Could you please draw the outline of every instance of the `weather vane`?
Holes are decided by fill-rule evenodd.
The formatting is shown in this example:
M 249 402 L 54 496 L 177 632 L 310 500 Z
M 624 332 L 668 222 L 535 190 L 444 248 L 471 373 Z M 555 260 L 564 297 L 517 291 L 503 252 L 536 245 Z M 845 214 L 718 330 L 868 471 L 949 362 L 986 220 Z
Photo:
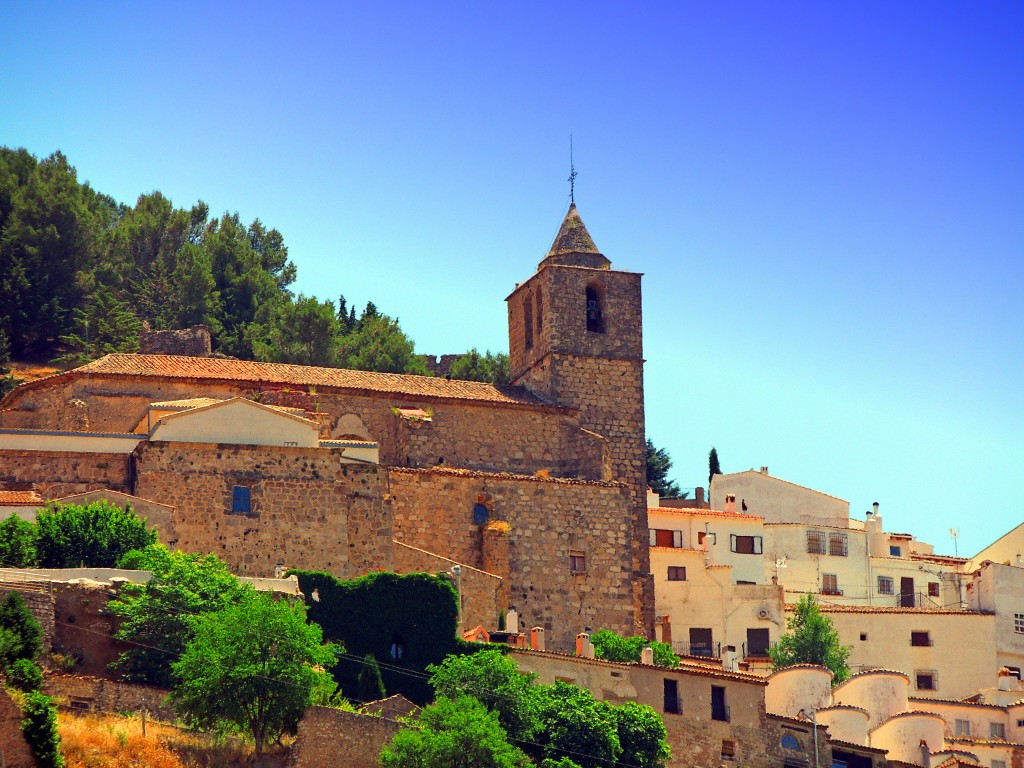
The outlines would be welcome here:
M 574 205 L 574 182 L 577 174 L 574 168 L 573 161 L 572 134 L 570 134 L 570 166 L 571 172 L 568 180 L 570 183 L 570 200 Z

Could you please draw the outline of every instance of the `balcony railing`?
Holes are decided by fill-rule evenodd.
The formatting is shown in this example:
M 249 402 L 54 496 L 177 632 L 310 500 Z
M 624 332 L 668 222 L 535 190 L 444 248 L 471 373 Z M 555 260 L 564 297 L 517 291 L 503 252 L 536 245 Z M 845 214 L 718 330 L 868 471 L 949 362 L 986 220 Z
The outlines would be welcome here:
M 711 715 L 713 720 L 728 722 L 730 721 L 730 710 L 728 706 L 723 704 L 719 705 L 713 704 Z
M 672 642 L 672 648 L 675 653 L 682 656 L 701 656 L 715 658 L 721 658 L 721 642 L 703 643 L 677 642 Z
M 744 642 L 742 646 L 743 658 L 769 658 L 768 646 L 761 644 L 757 644 L 753 646 L 746 642 Z
M 822 587 L 819 593 L 823 595 L 836 596 L 843 596 L 843 590 L 836 588 L 830 588 Z

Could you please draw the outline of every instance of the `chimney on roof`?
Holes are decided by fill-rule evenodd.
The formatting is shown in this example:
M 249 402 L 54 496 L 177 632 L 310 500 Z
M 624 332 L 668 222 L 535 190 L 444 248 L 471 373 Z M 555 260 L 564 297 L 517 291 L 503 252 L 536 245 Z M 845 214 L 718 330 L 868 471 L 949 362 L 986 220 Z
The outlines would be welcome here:
M 539 651 L 544 651 L 545 649 L 544 627 L 533 627 L 530 632 L 530 645 L 531 649 Z
M 695 500 L 697 504 L 697 508 L 703 508 L 705 501 L 705 491 L 703 487 L 695 487 L 694 492 Z
M 735 513 L 736 509 L 736 498 L 735 494 L 727 494 L 726 497 L 725 507 L 725 511 L 731 513 Z
M 641 652 L 641 663 L 650 666 L 654 666 L 654 654 L 653 649 L 650 645 L 646 645 Z
M 878 515 L 879 511 L 879 503 L 876 501 L 877 502 L 873 502 L 872 506 L 873 512 L 874 515 Z
M 656 629 L 660 626 L 661 633 L 660 642 L 661 642 L 671 645 L 672 639 L 670 616 L 666 615 L 661 617 L 656 623 Z
M 506 631 L 513 634 L 517 634 L 519 631 L 519 616 L 514 607 L 510 607 L 506 615 L 505 626 Z
M 761 466 L 760 469 L 760 473 L 764 475 L 769 475 L 768 466 Z
M 1013 691 L 1018 689 L 1018 680 L 1015 674 L 1005 667 L 1002 667 L 998 673 L 998 689 L 1001 691 Z
M 595 658 L 595 651 L 593 643 L 590 640 L 590 636 L 589 632 L 585 631 L 580 633 L 576 636 L 576 655 L 583 658 Z

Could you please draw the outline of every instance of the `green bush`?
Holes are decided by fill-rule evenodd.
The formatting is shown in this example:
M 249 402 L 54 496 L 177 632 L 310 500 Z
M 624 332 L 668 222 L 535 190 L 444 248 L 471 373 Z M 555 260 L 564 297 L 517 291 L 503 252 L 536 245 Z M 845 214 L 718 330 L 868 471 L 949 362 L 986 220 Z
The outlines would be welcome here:
M 5 669 L 16 660 L 21 659 L 35 660 L 41 649 L 42 631 L 35 617 L 28 608 L 21 594 L 15 591 L 9 591 L 0 603 L 0 667 Z
M 52 699 L 37 691 L 29 694 L 22 709 L 23 719 L 22 730 L 41 768 L 63 768 L 64 762 L 59 753 L 59 741 L 56 712 Z
M 36 548 L 39 567 L 48 568 L 86 567 L 109 568 L 116 567 L 120 558 L 130 550 L 141 549 L 156 542 L 156 531 L 146 528 L 146 521 L 138 517 L 129 506 L 121 508 L 103 499 L 84 506 L 69 504 L 39 511 L 36 524 L 38 533 Z
M 30 659 L 18 659 L 7 667 L 6 672 L 9 683 L 16 689 L 27 693 L 40 690 L 43 680 L 42 670 Z
M 22 519 L 15 514 L 11 514 L 6 520 L 0 522 L 0 567 L 13 568 L 30 568 L 36 566 L 36 545 L 37 529 L 35 524 Z

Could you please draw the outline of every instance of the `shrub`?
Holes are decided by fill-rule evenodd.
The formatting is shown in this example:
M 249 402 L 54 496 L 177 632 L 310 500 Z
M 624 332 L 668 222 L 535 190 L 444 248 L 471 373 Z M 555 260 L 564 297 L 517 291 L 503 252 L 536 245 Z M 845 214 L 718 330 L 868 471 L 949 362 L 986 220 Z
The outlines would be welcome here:
M 42 631 L 35 617 L 28 608 L 19 592 L 9 591 L 0 604 L 0 667 L 6 669 L 10 664 L 19 659 L 36 659 L 41 649 Z
M 146 528 L 146 521 L 138 517 L 129 507 L 122 508 L 103 500 L 83 506 L 71 504 L 40 511 L 37 518 L 38 536 L 36 546 L 39 566 L 44 568 L 85 567 L 115 567 L 123 554 L 134 549 L 142 549 L 156 542 L 156 532 Z
M 10 684 L 18 690 L 25 692 L 31 692 L 40 690 L 43 680 L 43 676 L 39 667 L 32 661 L 28 659 L 18 659 L 8 666 L 6 673 Z
M 59 753 L 59 740 L 56 713 L 52 699 L 37 691 L 29 694 L 22 709 L 23 716 L 22 730 L 41 768 L 63 768 L 64 762 Z
M 5 520 L 0 523 L 0 567 L 15 568 L 30 568 L 36 566 L 36 544 L 37 530 L 35 524 L 22 519 L 13 513 Z

